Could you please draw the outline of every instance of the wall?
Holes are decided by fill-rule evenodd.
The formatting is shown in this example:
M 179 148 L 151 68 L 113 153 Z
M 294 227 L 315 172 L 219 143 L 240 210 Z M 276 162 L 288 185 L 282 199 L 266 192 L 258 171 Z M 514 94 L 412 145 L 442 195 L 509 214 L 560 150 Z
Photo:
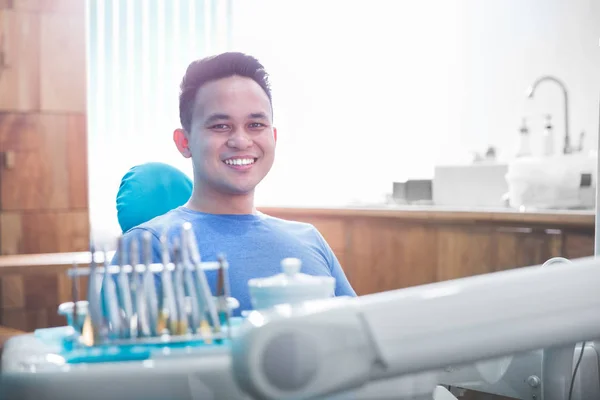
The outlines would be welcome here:
M 3 39 L 7 67 L 0 78 L 0 150 L 4 158 L 0 170 L 0 254 L 14 254 L 79 251 L 87 249 L 89 240 L 87 164 L 86 86 L 85 5 L 85 0 L 14 0 L 0 2 L 0 33 Z
M 560 88 L 551 82 L 540 85 L 533 100 L 526 99 L 525 90 L 541 75 L 554 75 L 565 83 L 569 91 L 570 109 L 570 136 L 573 144 L 578 145 L 580 132 L 584 131 L 586 135 L 584 143 L 586 150 L 596 149 L 599 128 L 600 71 L 600 3 L 596 0 L 505 0 L 496 2 L 466 0 L 463 37 L 462 76 L 464 87 L 458 94 L 458 102 L 462 104 L 461 129 L 452 139 L 456 143 L 482 151 L 489 144 L 499 146 L 503 157 L 511 157 L 517 145 L 518 133 L 522 117 L 526 117 L 534 140 L 535 150 L 540 151 L 545 114 L 551 114 L 556 136 L 555 150 L 562 148 L 564 131 L 563 97 Z
M 551 84 L 541 85 L 534 101 L 525 101 L 525 90 L 539 75 L 554 74 L 566 82 L 571 98 L 571 134 L 576 144 L 580 131 L 586 130 L 586 149 L 595 148 L 597 139 L 600 55 L 600 3 L 596 0 L 441 0 L 372 2 L 330 1 L 279 2 L 272 0 L 257 0 L 253 2 L 234 2 L 234 48 L 255 55 L 264 62 L 271 75 L 274 94 L 275 122 L 279 129 L 278 152 L 273 171 L 260 188 L 257 199 L 261 205 L 336 206 L 352 202 L 381 202 L 392 189 L 392 182 L 415 178 L 432 178 L 434 164 L 471 161 L 471 151 L 484 151 L 488 145 L 498 146 L 501 157 L 511 158 L 517 145 L 522 116 L 527 116 L 534 140 L 540 141 L 545 113 L 552 113 L 559 147 L 563 131 L 562 99 L 560 91 Z M 269 20 L 264 24 L 256 24 L 255 20 Z

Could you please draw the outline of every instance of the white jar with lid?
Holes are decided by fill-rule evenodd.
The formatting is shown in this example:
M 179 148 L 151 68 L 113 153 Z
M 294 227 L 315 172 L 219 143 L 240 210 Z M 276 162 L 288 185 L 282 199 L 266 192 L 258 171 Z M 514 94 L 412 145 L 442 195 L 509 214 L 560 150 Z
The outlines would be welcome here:
M 270 308 L 279 304 L 297 304 L 305 301 L 328 298 L 334 296 L 335 284 L 335 278 L 328 276 L 314 276 L 301 273 L 301 260 L 294 258 L 286 258 L 281 261 L 282 273 L 266 278 L 255 278 L 248 281 L 248 284 L 253 308 L 257 310 Z

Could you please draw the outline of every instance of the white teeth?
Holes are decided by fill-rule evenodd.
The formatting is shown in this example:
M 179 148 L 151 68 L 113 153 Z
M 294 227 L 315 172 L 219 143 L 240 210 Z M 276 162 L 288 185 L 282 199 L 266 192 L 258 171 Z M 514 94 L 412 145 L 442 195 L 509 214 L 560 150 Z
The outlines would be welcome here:
M 229 159 L 225 160 L 225 163 L 229 165 L 249 165 L 254 163 L 254 159 L 250 158 L 248 159 Z

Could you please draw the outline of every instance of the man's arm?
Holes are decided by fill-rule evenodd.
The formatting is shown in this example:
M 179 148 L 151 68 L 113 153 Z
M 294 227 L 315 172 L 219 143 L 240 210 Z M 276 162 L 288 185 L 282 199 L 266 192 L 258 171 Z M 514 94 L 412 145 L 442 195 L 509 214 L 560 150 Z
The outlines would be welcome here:
M 356 293 L 347 278 L 337 258 L 327 242 L 320 232 L 315 227 L 315 232 L 325 254 L 332 276 L 336 279 L 335 296 L 348 296 L 357 297 Z

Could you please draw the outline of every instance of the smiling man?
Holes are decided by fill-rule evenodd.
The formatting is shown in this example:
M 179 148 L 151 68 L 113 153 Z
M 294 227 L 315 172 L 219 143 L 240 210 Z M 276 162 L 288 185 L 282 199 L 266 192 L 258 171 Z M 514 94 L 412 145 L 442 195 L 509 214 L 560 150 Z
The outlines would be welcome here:
M 218 56 L 193 62 L 188 68 L 181 86 L 180 105 L 180 120 L 183 127 L 174 131 L 174 140 L 178 149 L 184 157 L 192 158 L 194 169 L 194 194 L 188 206 L 194 210 L 219 214 L 254 214 L 254 188 L 267 174 L 273 165 L 277 132 L 272 123 L 271 93 L 266 72 L 257 60 L 239 53 L 226 53 Z
M 277 132 L 273 124 L 273 111 L 270 87 L 265 69 L 255 58 L 241 53 L 225 53 L 190 63 L 182 82 L 179 105 L 181 128 L 174 130 L 173 139 L 181 155 L 192 160 L 194 175 L 194 186 L 192 196 L 186 204 L 136 227 L 125 234 L 124 242 L 127 246 L 133 237 L 138 238 L 143 231 L 150 231 L 153 239 L 153 257 L 155 262 L 160 260 L 160 235 L 166 231 L 171 242 L 180 233 L 183 222 L 191 222 L 202 258 L 207 261 L 216 260 L 220 252 L 226 256 L 230 266 L 231 295 L 240 301 L 240 311 L 252 309 L 247 285 L 248 279 L 271 276 L 281 272 L 280 261 L 288 256 L 302 260 L 302 273 L 318 276 L 334 276 L 336 281 L 335 295 L 356 295 L 330 247 L 315 227 L 309 224 L 278 219 L 257 211 L 254 202 L 255 188 L 269 172 L 274 162 Z M 213 292 L 215 288 L 216 275 L 209 271 L 208 276 Z

